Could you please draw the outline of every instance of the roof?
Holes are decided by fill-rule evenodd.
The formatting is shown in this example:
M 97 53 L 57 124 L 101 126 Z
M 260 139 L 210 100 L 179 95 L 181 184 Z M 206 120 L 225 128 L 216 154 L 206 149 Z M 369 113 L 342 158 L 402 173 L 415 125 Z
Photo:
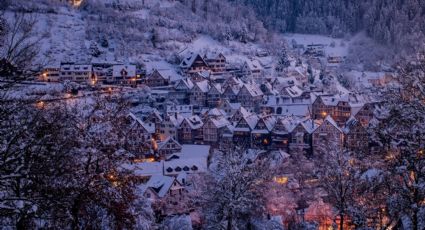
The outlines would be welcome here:
M 193 88 L 194 86 L 193 82 L 188 78 L 184 79 L 182 79 L 175 84 L 175 86 L 176 88 L 178 84 L 184 84 L 189 90 Z
M 263 70 L 263 68 L 261 64 L 258 60 L 254 59 L 255 60 L 247 60 L 245 63 L 246 67 L 251 71 L 258 70 Z
M 188 123 L 190 125 L 191 129 L 198 129 L 202 127 L 204 123 L 203 122 L 201 118 L 199 116 L 195 115 L 188 118 L 185 118 L 185 119 Z
M 210 119 L 214 125 L 218 128 L 221 128 L 226 126 L 230 124 L 230 123 L 226 118 L 221 116 L 222 117 L 211 117 Z
M 342 130 L 335 121 L 329 114 L 324 120 L 325 121 L 327 121 L 341 132 L 343 132 Z M 322 124 L 325 123 L 324 121 Z
M 194 53 L 193 52 L 189 53 L 186 57 L 184 57 L 180 65 L 180 67 L 186 69 L 186 68 L 190 68 L 191 67 L 198 56 L 203 60 L 203 59 L 198 53 Z
M 149 180 L 146 184 L 146 188 L 150 188 L 161 198 L 165 196 L 172 186 L 174 181 L 175 181 L 174 177 L 161 175 L 152 175 Z
M 128 163 L 121 165 L 121 169 L 124 170 L 128 170 L 132 172 L 135 176 L 143 176 L 162 175 L 163 173 L 163 163 L 161 162 L 143 162 L 141 163 Z
M 204 55 L 204 59 L 213 60 L 215 59 L 219 59 L 220 56 L 222 56 L 224 57 L 224 55 L 220 52 L 213 51 L 215 52 L 206 52 Z
M 134 65 L 114 65 L 113 68 L 113 76 L 122 76 L 122 72 L 123 70 L 127 72 L 126 76 L 132 77 L 136 76 L 136 66 Z
M 173 140 L 175 139 L 171 137 L 167 137 L 165 140 L 158 143 L 158 149 L 161 149 L 166 146 L 167 143 L 172 143 L 176 144 L 177 149 L 178 148 L 180 147 L 181 149 L 181 145 L 175 140 Z
M 311 134 L 312 133 L 321 125 L 321 122 L 320 122 L 316 120 L 311 119 L 307 119 L 301 122 L 301 123 L 304 128 L 307 132 Z
M 225 111 L 222 110 L 217 108 L 214 108 L 208 111 L 208 116 L 225 116 L 227 115 Z
M 170 121 L 172 122 L 175 127 L 180 127 L 181 123 L 183 122 L 184 118 L 181 114 L 177 113 L 176 113 L 173 115 L 169 116 Z
M 130 112 L 128 116 L 132 118 L 133 120 L 139 124 L 149 133 L 155 133 L 155 124 L 151 123 L 146 123 L 141 120 L 134 114 Z
M 322 100 L 325 105 L 330 106 L 337 106 L 340 101 L 348 102 L 349 100 L 349 96 L 348 94 L 345 94 L 341 95 L 323 95 L 319 96 Z
M 252 83 L 250 84 L 244 84 L 244 88 L 246 88 L 250 95 L 254 97 L 259 96 L 263 96 L 263 92 L 261 90 L 258 86 L 257 84 Z
M 204 81 L 196 82 L 195 85 L 204 93 L 208 93 L 208 92 L 210 88 L 209 82 L 206 80 L 202 80 Z

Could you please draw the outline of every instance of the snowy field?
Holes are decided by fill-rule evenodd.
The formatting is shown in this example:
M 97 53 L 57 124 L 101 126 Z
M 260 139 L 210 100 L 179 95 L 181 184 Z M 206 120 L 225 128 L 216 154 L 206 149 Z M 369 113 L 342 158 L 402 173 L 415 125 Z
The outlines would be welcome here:
M 289 45 L 294 40 L 297 44 L 306 46 L 308 45 L 317 44 L 321 44 L 325 45 L 325 49 L 326 55 L 333 56 L 347 56 L 349 48 L 349 45 L 350 41 L 346 41 L 345 39 L 334 38 L 327 36 L 318 35 L 298 34 L 289 34 L 289 33 L 283 35 Z

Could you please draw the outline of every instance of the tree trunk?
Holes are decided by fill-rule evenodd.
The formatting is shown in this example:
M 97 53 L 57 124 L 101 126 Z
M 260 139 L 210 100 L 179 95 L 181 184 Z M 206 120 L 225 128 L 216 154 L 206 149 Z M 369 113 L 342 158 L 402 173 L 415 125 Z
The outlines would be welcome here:
M 74 230 L 78 230 L 79 228 L 79 219 L 80 201 L 80 196 L 78 196 L 74 201 L 74 203 L 71 209 L 72 221 L 72 229 Z
M 344 215 L 342 214 L 340 214 L 340 226 L 339 230 L 343 230 L 344 228 Z
M 419 229 L 418 226 L 418 213 L 416 210 L 413 212 L 412 221 L 412 226 L 413 230 L 417 230 Z
M 227 230 L 232 230 L 232 226 L 233 228 L 232 223 L 232 216 L 230 215 L 227 219 Z

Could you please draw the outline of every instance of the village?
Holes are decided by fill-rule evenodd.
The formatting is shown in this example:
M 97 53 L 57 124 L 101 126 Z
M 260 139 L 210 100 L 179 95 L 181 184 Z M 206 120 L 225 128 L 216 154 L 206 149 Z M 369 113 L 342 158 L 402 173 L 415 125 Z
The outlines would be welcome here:
M 320 154 L 321 147 L 327 143 L 335 143 L 337 147 L 368 153 L 374 151 L 374 144 L 369 141 L 367 130 L 369 124 L 374 118 L 374 109 L 380 105 L 379 98 L 368 93 L 367 89 L 384 87 L 392 81 L 391 73 L 386 73 L 379 76 L 362 74 L 364 91 L 351 92 L 338 84 L 332 91 L 322 83 L 321 87 L 313 83 L 327 79 L 333 80 L 338 66 L 344 61 L 342 57 L 326 56 L 323 45 L 311 45 L 307 47 L 293 45 L 293 51 L 302 52 L 299 58 L 290 57 L 285 53 L 273 68 L 270 63 L 262 63 L 261 57 L 268 55 L 260 52 L 256 56 L 246 61 L 238 68 L 228 62 L 221 52 L 198 53 L 189 51 L 182 55 L 178 71 L 166 69 L 152 69 L 148 71 L 134 64 L 114 62 L 86 63 L 62 63 L 58 66 L 45 68 L 39 77 L 38 81 L 54 83 L 72 82 L 83 85 L 92 90 L 115 92 L 111 89 L 125 88 L 133 92 L 129 98 L 132 104 L 131 111 L 127 117 L 132 136 L 131 147 L 136 156 L 130 163 L 122 166 L 122 170 L 128 170 L 135 174 L 140 182 L 140 192 L 153 203 L 158 218 L 173 215 L 191 213 L 194 205 L 184 196 L 195 189 L 192 179 L 193 175 L 206 173 L 211 163 L 211 156 L 217 151 L 226 152 L 237 146 L 247 150 L 253 160 L 264 154 L 282 162 L 294 152 L 303 152 L 307 158 Z M 275 183 L 288 184 L 288 177 L 275 177 Z

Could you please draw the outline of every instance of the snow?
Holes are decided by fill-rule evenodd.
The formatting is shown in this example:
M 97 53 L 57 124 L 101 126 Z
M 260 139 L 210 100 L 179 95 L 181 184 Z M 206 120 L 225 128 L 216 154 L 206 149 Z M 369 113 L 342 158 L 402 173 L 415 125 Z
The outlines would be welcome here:
M 347 56 L 349 47 L 349 42 L 345 41 L 342 39 L 334 38 L 327 36 L 318 35 L 300 34 L 296 34 L 288 33 L 283 35 L 283 36 L 287 41 L 290 45 L 292 40 L 296 41 L 298 45 L 303 45 L 305 46 L 313 44 L 321 44 L 325 45 L 325 50 L 326 56 L 338 56 L 342 57 Z M 331 42 L 335 42 L 335 47 L 331 47 Z M 345 42 L 345 45 L 340 45 Z

